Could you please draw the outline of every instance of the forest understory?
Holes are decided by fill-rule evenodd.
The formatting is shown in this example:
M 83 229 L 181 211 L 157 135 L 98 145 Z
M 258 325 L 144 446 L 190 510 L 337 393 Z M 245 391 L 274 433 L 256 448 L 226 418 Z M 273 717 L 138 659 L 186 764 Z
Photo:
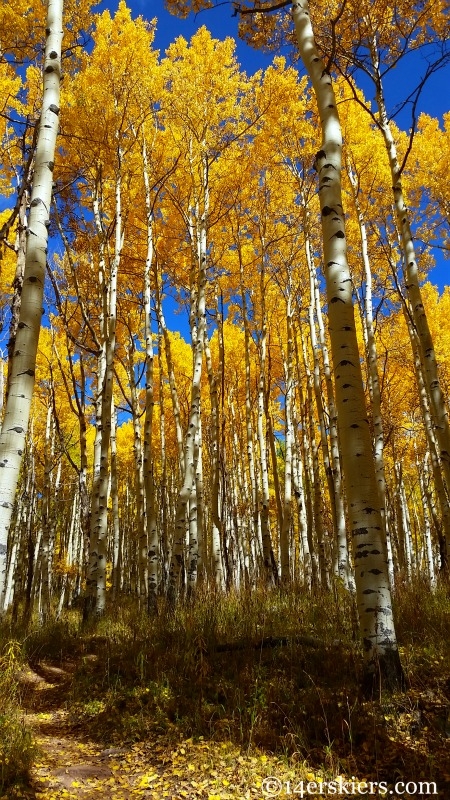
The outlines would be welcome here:
M 352 791 L 351 782 L 387 783 L 389 796 L 396 796 L 394 785 L 401 780 L 416 791 L 401 796 L 449 798 L 450 786 L 450 601 L 446 587 L 435 590 L 400 588 L 395 597 L 395 617 L 401 656 L 408 684 L 406 691 L 366 698 L 360 690 L 363 662 L 351 597 L 339 590 L 310 597 L 301 588 L 224 595 L 200 594 L 196 600 L 179 605 L 174 613 L 161 606 L 157 616 L 149 619 L 132 600 L 83 628 L 79 611 L 72 610 L 40 627 L 35 621 L 25 630 L 5 620 L 2 627 L 0 693 L 1 800 L 17 798 L 156 798 L 214 800 L 296 795 L 310 783 L 324 781 L 348 781 L 345 796 L 361 796 L 359 789 Z M 271 775 L 282 783 L 269 786 L 263 780 Z M 386 796 L 375 788 L 371 796 Z

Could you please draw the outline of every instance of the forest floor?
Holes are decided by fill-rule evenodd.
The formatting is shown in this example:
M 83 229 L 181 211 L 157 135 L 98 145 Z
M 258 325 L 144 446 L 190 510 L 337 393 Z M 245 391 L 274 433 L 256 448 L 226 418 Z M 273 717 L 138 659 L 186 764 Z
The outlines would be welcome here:
M 270 797 L 346 796 L 450 798 L 450 604 L 447 592 L 434 596 L 407 597 L 397 611 L 397 625 L 402 661 L 408 684 L 407 691 L 367 699 L 360 691 L 362 658 L 349 607 L 333 606 L 329 595 L 307 606 L 302 595 L 243 598 L 181 608 L 175 616 L 139 617 L 134 608 L 124 609 L 85 630 L 76 616 L 27 631 L 22 640 L 22 661 L 14 666 L 14 680 L 3 680 L 3 693 L 13 681 L 21 725 L 32 733 L 32 752 L 24 776 L 0 792 L 0 800 L 93 800 L 98 797 L 107 800 L 260 800 Z M 412 790 L 394 788 L 400 780 Z M 0 674 L 0 710 L 2 705 L 2 678 Z
M 24 722 L 32 730 L 37 756 L 31 771 L 29 785 L 10 789 L 7 799 L 22 798 L 29 800 L 99 800 L 126 800 L 130 798 L 168 798 L 172 800 L 196 800 L 203 798 L 218 800 L 260 797 L 264 778 L 269 775 L 268 766 L 278 767 L 277 774 L 289 781 L 293 770 L 286 770 L 286 764 L 273 757 L 269 758 L 262 753 L 251 754 L 230 743 L 207 742 L 202 738 L 194 744 L 193 738 L 181 739 L 175 744 L 173 736 L 156 735 L 149 740 L 132 744 L 128 741 L 119 746 L 106 747 L 90 737 L 88 727 L 72 724 L 66 701 L 76 663 L 66 662 L 62 669 L 45 661 L 21 671 L 19 678 L 23 693 Z M 301 772 L 306 781 L 315 779 L 315 775 L 303 766 Z

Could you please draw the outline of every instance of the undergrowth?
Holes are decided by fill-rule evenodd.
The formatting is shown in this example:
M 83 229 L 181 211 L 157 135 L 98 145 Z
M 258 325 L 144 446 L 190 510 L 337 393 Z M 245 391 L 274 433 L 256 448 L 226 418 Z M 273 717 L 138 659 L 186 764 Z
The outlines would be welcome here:
M 35 755 L 31 734 L 24 723 L 20 703 L 19 684 L 17 678 L 18 670 L 22 662 L 22 647 L 14 638 L 3 644 L 0 657 L 0 795 L 14 783 L 26 781 Z
M 155 735 L 178 742 L 183 737 L 232 742 L 247 750 L 254 747 L 320 768 L 324 775 L 346 774 L 391 779 L 392 773 L 434 780 L 449 731 L 450 647 L 450 599 L 444 586 L 432 594 L 424 587 L 400 590 L 395 599 L 395 617 L 401 656 L 409 687 L 407 692 L 367 700 L 360 691 L 363 664 L 355 623 L 353 599 L 339 587 L 332 593 L 309 596 L 301 588 L 221 594 L 200 592 L 194 601 L 182 603 L 173 612 L 160 600 L 158 614 L 151 619 L 130 600 L 120 602 L 111 613 L 83 627 L 78 612 L 71 612 L 59 621 L 32 627 L 22 641 L 28 660 L 76 661 L 77 665 L 66 699 L 72 725 L 89 729 L 91 737 L 110 744 L 135 742 Z M 449 777 L 441 763 L 442 782 Z

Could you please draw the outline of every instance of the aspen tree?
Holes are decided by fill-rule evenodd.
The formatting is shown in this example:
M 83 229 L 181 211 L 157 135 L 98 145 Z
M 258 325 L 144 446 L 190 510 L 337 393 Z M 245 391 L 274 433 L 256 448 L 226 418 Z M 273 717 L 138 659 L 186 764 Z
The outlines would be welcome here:
M 311 247 L 307 231 L 309 227 L 309 219 L 305 213 L 305 230 L 306 238 L 305 242 L 306 258 L 310 275 L 310 314 L 311 340 L 315 361 L 314 375 L 316 400 L 319 416 L 324 415 L 324 411 L 321 390 L 319 379 L 320 366 L 318 362 L 318 352 L 320 344 L 328 405 L 328 417 L 330 446 L 329 459 L 329 466 L 325 465 L 329 482 L 329 491 L 335 525 L 337 552 L 337 572 L 345 588 L 355 589 L 349 561 L 342 480 L 341 462 L 338 437 L 336 405 L 327 344 L 321 306 L 319 283 L 311 254 Z M 314 313 L 317 320 L 318 334 L 317 343 L 315 334 Z M 323 448 L 326 453 L 326 445 L 323 437 Z M 320 428 L 322 434 L 323 423 Z
M 159 286 L 159 281 L 157 267 L 155 262 L 155 308 L 157 316 L 160 333 L 160 343 L 163 342 L 164 346 L 164 354 L 167 366 L 167 375 L 169 383 L 175 427 L 178 456 L 179 471 L 182 479 L 184 472 L 183 445 L 183 434 L 181 420 L 180 403 L 177 389 L 174 362 L 172 356 L 171 340 L 163 311 L 161 293 Z M 159 352 L 161 357 L 162 351 L 162 347 Z
M 210 345 L 210 343 L 206 337 L 205 342 L 205 355 L 210 395 L 210 401 L 211 409 L 210 413 L 212 446 L 211 450 L 212 462 L 211 469 L 212 473 L 210 497 L 211 497 L 211 513 L 213 529 L 213 557 L 217 564 L 219 571 L 219 586 L 221 581 L 220 571 L 221 553 L 220 543 L 223 539 L 225 532 L 221 516 L 220 485 L 220 458 L 222 457 L 221 448 L 218 394 L 217 377 L 214 373 Z
M 285 371 L 285 418 L 286 422 L 285 429 L 285 465 L 283 511 L 282 527 L 280 533 L 280 555 L 281 579 L 282 583 L 289 583 L 291 576 L 291 543 L 290 539 L 292 515 L 292 465 L 293 431 L 292 415 L 293 395 L 295 391 L 293 373 L 293 356 L 294 352 L 293 339 L 294 334 L 293 315 L 292 289 L 288 278 L 286 304 L 287 350 L 284 367 Z
M 303 327 L 299 326 L 304 369 L 306 378 L 306 392 L 303 403 L 304 415 L 304 439 L 312 498 L 312 508 L 314 523 L 312 527 L 317 541 L 318 558 L 321 588 L 329 589 L 329 568 L 325 543 L 325 528 L 323 522 L 323 501 L 319 457 L 319 447 L 316 436 L 316 420 L 314 412 L 313 393 L 314 379 L 310 369 L 305 339 L 301 332 Z M 300 364 L 298 364 L 298 370 L 300 375 Z
M 278 570 L 274 556 L 270 531 L 269 510 L 269 472 L 264 422 L 266 417 L 265 412 L 266 382 L 267 336 L 267 323 L 265 299 L 266 284 L 265 277 L 265 263 L 266 255 L 264 251 L 264 242 L 262 238 L 262 253 L 260 269 L 261 334 L 259 345 L 259 370 L 257 412 L 257 433 L 259 449 L 259 456 L 261 479 L 261 511 L 260 509 L 262 542 L 264 557 L 264 566 L 268 583 L 277 582 L 278 578 Z
M 307 1 L 293 3 L 293 18 L 300 55 L 311 80 L 317 101 L 323 138 L 321 150 L 316 155 L 315 165 L 318 173 L 323 237 L 324 265 L 327 288 L 329 325 L 334 371 L 338 422 L 355 562 L 358 609 L 368 674 L 376 681 L 378 673 L 387 686 L 396 686 L 402 677 L 394 627 L 384 545 L 382 535 L 382 522 L 363 387 L 355 325 L 350 275 L 347 263 L 345 227 L 341 194 L 341 156 L 342 144 L 340 124 L 330 75 L 316 48 Z
M 382 517 L 378 494 L 356 333 L 350 274 L 347 261 L 345 228 L 341 194 L 341 164 L 342 134 L 329 69 L 320 56 L 316 46 L 307 0 L 301 0 L 291 5 L 296 40 L 301 57 L 312 84 L 317 103 L 322 133 L 322 146 L 316 156 L 315 165 L 319 178 L 319 192 L 323 240 L 324 267 L 328 299 L 328 313 L 342 459 L 356 570 L 357 599 L 361 633 L 365 654 L 368 682 L 380 680 L 388 686 L 396 686 L 403 680 L 394 627 L 382 525 Z M 245 8 L 246 14 L 260 9 Z M 180 6 L 190 7 L 188 1 Z
M 249 328 L 247 295 L 244 278 L 244 255 L 245 251 L 238 235 L 239 279 L 239 284 L 241 300 L 242 318 L 244 330 L 245 376 L 245 416 L 246 448 L 251 491 L 252 515 L 253 528 L 250 535 L 251 542 L 259 541 L 261 534 L 261 519 L 259 505 L 259 490 L 256 476 L 255 455 L 254 438 L 252 420 L 251 368 L 250 355 L 250 342 L 251 338 Z
M 374 451 L 376 470 L 382 513 L 384 519 L 385 491 L 384 462 L 383 454 L 384 446 L 384 437 L 381 410 L 381 397 L 378 370 L 378 361 L 376 344 L 374 332 L 372 292 L 372 272 L 369 258 L 366 225 L 358 194 L 358 182 L 351 165 L 347 163 L 347 172 L 353 192 L 353 200 L 357 216 L 361 242 L 361 253 L 364 269 L 364 285 L 365 295 L 364 299 L 363 328 L 367 355 L 369 382 L 369 390 L 373 420 L 374 438 Z
M 117 439 L 116 435 L 117 427 L 117 414 L 113 397 L 111 411 L 111 429 L 110 440 L 111 462 L 111 487 L 112 509 L 112 568 L 112 590 L 113 600 L 115 600 L 118 594 L 120 585 L 121 559 L 121 531 L 119 519 L 118 475 L 117 462 Z
M 154 364 L 153 337 L 151 323 L 152 299 L 151 283 L 152 267 L 154 256 L 154 203 L 151 194 L 146 142 L 144 134 L 142 147 L 143 175 L 144 179 L 147 232 L 147 247 L 144 276 L 144 328 L 146 357 L 145 366 L 145 411 L 143 457 L 143 479 L 145 494 L 145 519 L 148 554 L 148 609 L 150 613 L 156 612 L 156 597 L 158 586 L 158 535 L 156 518 L 154 468 L 153 459 L 154 381 Z M 164 404 L 160 399 L 160 408 Z M 161 362 L 161 352 L 159 354 Z
M 297 452 L 303 456 L 298 458 L 298 492 L 304 503 L 304 512 L 306 528 L 306 539 L 303 543 L 303 552 L 306 559 L 306 573 L 308 581 L 314 589 L 320 585 L 320 577 L 323 572 L 323 566 L 321 562 L 321 555 L 315 545 L 313 538 L 314 531 L 319 542 L 323 539 L 322 520 L 320 513 L 320 504 L 317 508 L 320 495 L 315 492 L 315 488 L 309 434 L 311 428 L 308 417 L 304 394 L 300 363 L 297 336 L 294 340 L 297 375 L 297 389 L 299 410 L 295 417 L 294 429 L 298 431 Z M 304 479 L 302 482 L 302 465 L 304 470 Z M 309 576 L 308 561 L 310 561 L 311 568 Z M 302 329 L 299 323 L 298 330 Z M 318 510 L 320 516 L 316 516 Z
M 429 507 L 429 498 L 427 490 L 427 482 L 429 478 L 428 469 L 429 454 L 426 453 L 422 464 L 419 460 L 418 455 L 416 455 L 416 463 L 421 495 L 424 519 L 424 534 L 425 544 L 426 562 L 430 586 L 434 590 L 436 587 L 436 575 L 435 570 L 433 548 L 431 530 L 431 523 Z
M 185 535 L 189 503 L 194 501 L 196 460 L 194 455 L 199 454 L 196 444 L 200 421 L 200 392 L 206 330 L 206 299 L 207 237 L 209 204 L 208 165 L 206 155 L 201 160 L 202 188 L 204 193 L 202 199 L 202 209 L 197 207 L 195 217 L 199 222 L 198 228 L 194 226 L 193 245 L 196 251 L 194 256 L 199 277 L 191 287 L 191 333 L 193 345 L 193 374 L 189 418 L 184 450 L 184 476 L 179 495 L 175 524 L 175 536 L 170 569 L 170 601 L 174 603 L 178 592 L 183 559 Z M 194 519 L 189 525 L 191 535 L 197 536 Z
M 377 114 L 366 108 L 382 135 L 389 165 L 398 239 L 403 258 L 403 270 L 407 294 L 410 300 L 412 317 L 417 330 L 423 374 L 430 404 L 430 411 L 439 447 L 439 457 L 447 490 L 450 491 L 450 429 L 447 406 L 441 384 L 433 340 L 422 297 L 419 279 L 419 268 L 411 225 L 411 213 L 407 205 L 402 176 L 414 141 L 418 100 L 428 78 L 447 58 L 448 23 L 439 3 L 427 2 L 417 5 L 398 1 L 385 9 L 360 6 L 342 7 L 343 36 L 333 41 L 333 57 L 339 69 L 357 94 L 350 68 L 354 65 L 363 69 L 374 83 Z M 412 124 L 407 149 L 402 161 L 398 154 L 396 141 L 385 101 L 383 78 L 408 50 L 418 48 L 424 44 L 437 46 L 436 60 L 429 62 L 418 87 L 412 90 L 406 102 L 412 103 Z
M 374 80 L 376 87 L 376 98 L 379 124 L 384 139 L 392 175 L 394 204 L 403 255 L 406 290 L 410 299 L 412 315 L 418 336 L 425 381 L 430 401 L 430 408 L 437 440 L 439 444 L 439 453 L 448 493 L 450 490 L 450 429 L 446 405 L 440 383 L 434 347 L 420 289 L 416 253 L 411 229 L 410 218 L 404 196 L 397 150 L 388 119 L 383 88 L 377 41 L 375 35 L 370 44 Z M 450 541 L 446 545 L 450 553 Z
M 62 0 L 48 0 L 45 54 L 43 77 L 43 101 L 36 147 L 36 155 L 27 232 L 27 245 L 20 317 L 11 372 L 10 387 L 0 439 L 0 599 L 3 594 L 4 585 L 8 534 L 27 430 L 35 378 L 35 366 L 42 312 L 44 284 L 55 150 L 58 127 L 61 68 L 62 19 L 63 7 Z
M 41 553 L 41 571 L 42 597 L 41 622 L 45 622 L 49 618 L 52 590 L 52 569 L 54 557 L 54 538 L 51 534 L 51 519 L 52 487 L 52 477 L 54 454 L 54 425 L 52 404 L 49 399 L 46 418 L 44 449 L 44 472 L 42 526 Z

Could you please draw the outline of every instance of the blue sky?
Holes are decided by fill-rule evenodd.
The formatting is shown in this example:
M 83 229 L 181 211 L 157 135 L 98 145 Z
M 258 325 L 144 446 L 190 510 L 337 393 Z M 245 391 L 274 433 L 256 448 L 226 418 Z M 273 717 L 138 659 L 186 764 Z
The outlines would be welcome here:
M 179 35 L 189 39 L 199 27 L 205 24 L 215 37 L 223 39 L 227 36 L 235 37 L 237 44 L 237 56 L 241 66 L 248 74 L 254 73 L 257 69 L 266 67 L 271 63 L 272 55 L 253 50 L 237 38 L 237 19 L 232 14 L 232 5 L 224 5 L 181 19 L 171 15 L 164 9 L 164 0 L 127 0 L 135 16 L 141 15 L 148 19 L 157 18 L 157 26 L 155 38 L 155 46 L 163 54 L 168 45 Z M 410 55 L 393 71 L 386 83 L 386 96 L 388 105 L 392 110 L 408 93 L 408 87 L 413 88 L 424 73 L 425 63 L 418 55 Z M 447 90 L 450 79 L 450 65 L 431 78 L 419 104 L 419 110 L 440 118 L 450 109 L 449 95 Z M 432 281 L 438 284 L 441 291 L 449 282 L 449 263 L 443 260 L 442 255 L 438 253 L 439 262 L 429 276 Z M 410 125 L 410 112 L 406 110 L 395 120 L 407 130 Z M 103 0 L 98 9 L 109 8 L 113 13 L 116 9 L 119 1 L 107 2 Z M 364 86 L 370 100 L 371 88 Z

